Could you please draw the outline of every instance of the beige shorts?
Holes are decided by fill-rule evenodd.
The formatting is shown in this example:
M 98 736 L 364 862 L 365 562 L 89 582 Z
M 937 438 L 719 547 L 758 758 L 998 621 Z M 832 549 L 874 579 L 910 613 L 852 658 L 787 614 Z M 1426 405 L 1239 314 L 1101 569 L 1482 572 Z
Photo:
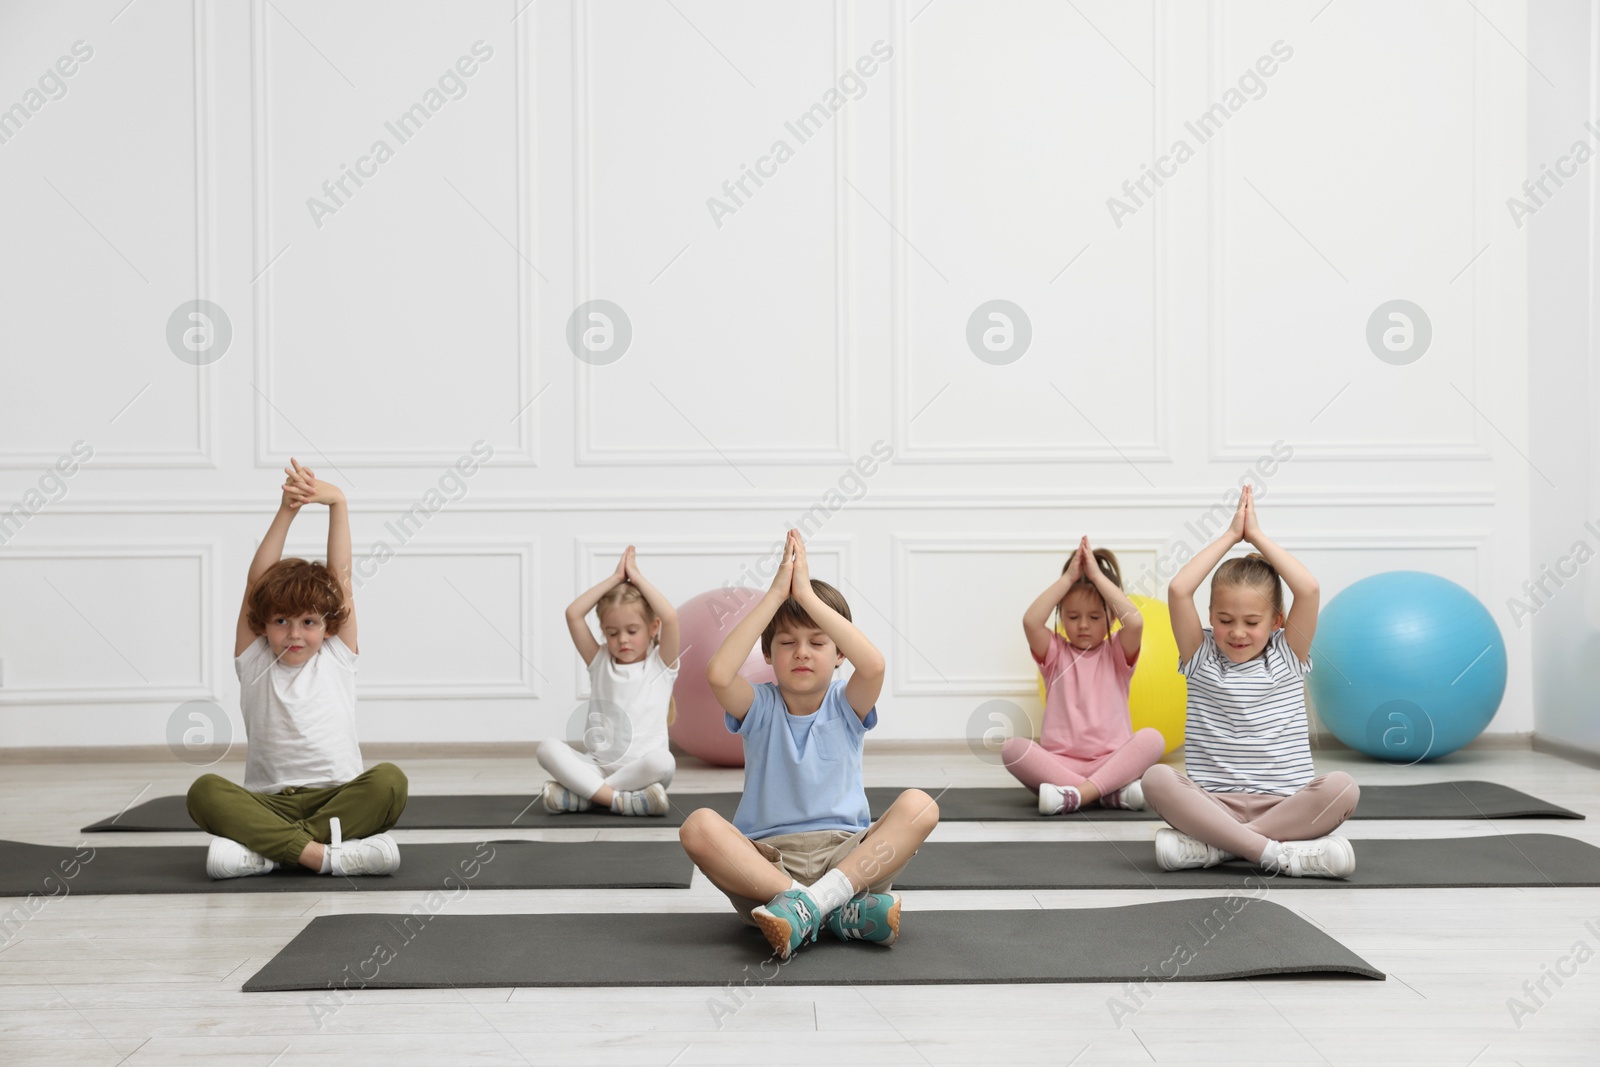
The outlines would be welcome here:
M 836 867 L 874 832 L 879 823 L 875 822 L 867 828 L 859 831 L 837 830 L 819 830 L 777 835 L 751 842 L 757 850 L 784 875 L 808 887 Z M 768 902 L 725 892 L 742 920 L 753 927 L 752 909 Z M 883 872 L 882 878 L 868 886 L 869 892 L 884 893 L 891 888 L 893 875 L 906 864 L 902 862 Z

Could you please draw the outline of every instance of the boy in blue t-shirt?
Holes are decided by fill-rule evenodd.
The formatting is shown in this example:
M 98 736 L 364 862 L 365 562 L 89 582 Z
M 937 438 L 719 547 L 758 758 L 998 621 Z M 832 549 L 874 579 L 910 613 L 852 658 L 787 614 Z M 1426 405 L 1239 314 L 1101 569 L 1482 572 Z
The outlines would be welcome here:
M 689 814 L 679 836 L 691 859 L 730 899 L 744 921 L 760 927 L 781 960 L 819 937 L 824 925 L 839 938 L 892 945 L 899 933 L 900 895 L 889 891 L 891 883 L 938 823 L 938 805 L 922 790 L 905 790 L 881 817 L 872 822 L 861 778 L 862 740 L 878 719 L 875 706 L 885 675 L 884 657 L 850 620 L 848 603 L 831 585 L 809 577 L 804 544 L 797 530 L 789 531 L 780 568 L 762 601 L 740 621 L 707 665 L 707 681 L 726 713 L 727 729 L 742 736 L 746 760 L 746 785 L 732 824 L 707 807 Z M 754 686 L 737 674 L 757 636 L 777 681 Z M 848 682 L 833 680 L 834 671 L 847 657 L 855 669 Z

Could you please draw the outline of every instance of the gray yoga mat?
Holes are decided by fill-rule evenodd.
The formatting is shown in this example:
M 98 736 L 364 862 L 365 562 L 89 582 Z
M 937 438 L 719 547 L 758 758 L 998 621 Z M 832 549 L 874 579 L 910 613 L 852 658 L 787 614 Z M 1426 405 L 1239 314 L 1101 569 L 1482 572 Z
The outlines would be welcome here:
M 680 827 L 687 813 L 699 807 L 712 807 L 731 819 L 739 801 L 740 793 L 672 793 L 672 808 L 665 817 L 623 817 L 603 809 L 554 815 L 544 812 L 537 795 L 505 794 L 437 794 L 411 795 L 397 829 L 523 829 L 663 826 Z M 187 813 L 184 796 L 166 796 L 153 799 L 83 828 L 82 833 L 114 831 L 130 832 L 191 831 L 198 829 Z
M 1152 841 L 1001 842 L 926 843 L 895 882 L 895 889 L 1235 889 L 1270 883 L 1273 889 L 1537 887 L 1600 887 L 1600 849 L 1573 838 L 1547 834 L 1499 835 L 1441 839 L 1353 840 L 1358 869 L 1347 879 L 1274 877 L 1238 860 L 1214 867 L 1168 872 L 1158 867 Z
M 401 829 L 491 829 L 618 826 L 619 825 L 679 827 L 688 812 L 707 806 L 731 819 L 739 801 L 739 793 L 671 793 L 671 811 L 663 818 L 625 818 L 603 811 L 549 815 L 530 796 L 495 794 L 453 795 L 412 795 L 397 827 Z M 1585 816 L 1497 783 L 1463 781 L 1439 783 L 1363 786 L 1356 817 L 1363 819 L 1470 819 L 1538 817 L 1581 819 Z M 1153 812 L 1112 810 L 1092 806 L 1070 816 L 1039 816 L 1034 796 L 1020 786 L 944 789 L 934 786 L 924 790 L 938 799 L 942 821 L 1030 821 L 1065 818 L 1094 821 L 1150 821 L 1158 818 Z M 84 828 L 81 832 L 124 831 L 130 832 L 195 830 L 181 796 L 159 797 Z M 883 812 L 905 787 L 873 787 L 866 790 L 872 812 Z
M 206 846 L 61 847 L 0 840 L 0 897 L 126 894 L 435 890 L 448 894 L 473 889 L 612 888 L 688 888 L 693 867 L 678 842 L 597 842 L 563 843 L 506 841 L 402 845 L 400 871 L 388 876 L 343 877 L 318 875 L 298 866 L 260 875 L 214 881 L 205 874 Z
M 1320 929 L 1276 903 L 1242 895 L 1084 909 L 905 912 L 900 940 L 892 948 L 835 941 L 829 934 L 780 965 L 758 932 L 744 926 L 730 913 L 626 913 L 457 915 L 351 914 L 318 917 L 242 987 L 245 991 L 317 990 L 332 1010 L 349 989 L 536 986 L 753 986 L 772 981 L 792 985 L 1206 981 L 1280 974 L 1343 973 L 1382 980 L 1383 974 Z

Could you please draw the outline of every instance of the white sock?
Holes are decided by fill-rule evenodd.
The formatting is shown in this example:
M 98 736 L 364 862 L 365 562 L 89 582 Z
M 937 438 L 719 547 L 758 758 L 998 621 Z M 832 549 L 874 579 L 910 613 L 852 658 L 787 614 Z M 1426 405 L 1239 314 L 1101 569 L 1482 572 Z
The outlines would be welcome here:
M 842 871 L 836 869 L 826 873 L 806 890 L 812 897 L 821 913 L 825 915 L 835 911 L 849 900 L 856 893 L 848 878 Z
M 1263 851 L 1259 864 L 1263 869 L 1274 870 L 1278 867 L 1281 856 L 1282 846 L 1281 842 L 1269 840 Z
M 323 853 L 320 867 L 318 873 L 323 874 L 327 874 L 331 873 L 331 866 L 332 848 L 328 845 L 324 845 Z

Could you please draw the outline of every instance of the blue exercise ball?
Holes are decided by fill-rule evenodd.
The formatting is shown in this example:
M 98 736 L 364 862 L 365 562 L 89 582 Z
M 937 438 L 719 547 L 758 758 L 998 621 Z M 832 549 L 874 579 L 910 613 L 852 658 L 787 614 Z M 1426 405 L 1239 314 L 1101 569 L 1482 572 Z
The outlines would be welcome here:
M 1321 721 L 1346 745 L 1383 761 L 1409 764 L 1441 757 L 1466 745 L 1487 727 L 1499 707 L 1507 680 L 1507 657 L 1503 638 L 1488 609 L 1466 588 L 1434 574 L 1398 570 L 1364 578 L 1338 593 L 1321 611 L 1311 653 L 1313 669 L 1306 679 L 1312 703 Z

